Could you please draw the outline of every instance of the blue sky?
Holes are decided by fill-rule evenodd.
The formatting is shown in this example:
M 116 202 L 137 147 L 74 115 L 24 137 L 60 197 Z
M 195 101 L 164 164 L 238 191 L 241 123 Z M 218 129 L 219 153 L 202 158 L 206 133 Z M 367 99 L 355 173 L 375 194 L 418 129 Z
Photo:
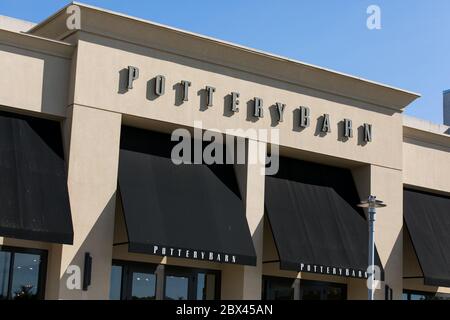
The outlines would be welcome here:
M 347 73 L 419 93 L 423 96 L 409 107 L 405 113 L 442 124 L 442 91 L 450 88 L 450 0 L 345 0 L 298 0 L 294 1 L 238 0 L 157 1 L 151 0 L 86 0 L 82 2 L 206 35 Z M 0 14 L 37 22 L 42 20 L 69 2 L 62 0 L 0 0 Z M 369 30 L 366 26 L 366 9 L 373 3 L 381 8 L 381 30 Z

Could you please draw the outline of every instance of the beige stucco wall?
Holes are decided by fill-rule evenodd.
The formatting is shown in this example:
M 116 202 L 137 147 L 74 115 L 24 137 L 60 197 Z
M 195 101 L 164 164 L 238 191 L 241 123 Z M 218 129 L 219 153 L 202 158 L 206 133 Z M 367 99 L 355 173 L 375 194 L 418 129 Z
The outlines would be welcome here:
M 400 170 L 393 169 L 377 166 L 371 166 L 370 184 L 371 186 L 370 192 L 379 199 L 384 201 L 387 207 L 377 209 L 375 232 L 375 240 L 380 259 L 385 271 L 385 283 L 389 285 L 393 290 L 393 299 L 401 299 L 402 291 L 402 265 L 403 261 L 402 252 L 403 239 L 402 235 L 403 219 L 403 193 L 402 174 Z M 384 288 L 381 289 L 380 295 L 384 297 Z
M 397 151 L 401 149 L 401 116 L 388 109 L 340 97 L 291 84 L 220 66 L 119 41 L 81 34 L 78 44 L 78 51 L 74 102 L 80 104 L 140 117 L 158 120 L 185 126 L 193 126 L 194 121 L 202 121 L 204 128 L 231 129 L 266 129 L 274 127 L 269 108 L 277 102 L 286 103 L 284 122 L 276 126 L 280 131 L 280 145 L 333 156 L 400 169 L 403 161 Z M 160 97 L 148 100 L 148 82 L 159 74 L 166 76 L 166 94 Z M 140 68 L 140 79 L 134 82 L 134 88 L 126 92 L 119 88 L 120 81 L 127 73 L 123 70 L 130 65 Z M 353 119 L 355 137 L 344 142 L 339 137 L 338 123 L 345 118 Z M 295 111 L 300 106 L 307 106 L 311 108 L 311 126 L 302 131 L 295 124 L 299 117 Z M 189 101 L 179 104 L 173 87 L 182 80 L 191 81 Z M 205 110 L 200 106 L 201 99 L 199 92 L 207 85 L 215 87 L 214 106 Z M 233 91 L 240 92 L 240 112 L 230 115 L 223 99 Z M 265 117 L 256 121 L 247 115 L 253 111 L 252 103 L 247 103 L 256 96 L 264 99 Z M 332 132 L 322 137 L 317 132 L 318 118 L 325 113 L 330 114 Z M 366 122 L 373 125 L 373 142 L 364 145 L 358 135 L 358 128 Z M 384 152 L 377 152 L 381 148 Z
M 264 217 L 264 198 L 260 196 L 264 194 L 264 176 L 260 171 L 265 167 L 260 163 L 251 164 L 248 160 L 249 155 L 258 153 L 259 152 L 266 153 L 266 144 L 263 142 L 248 140 L 246 148 L 247 158 L 247 165 L 236 165 L 236 171 L 237 179 L 245 206 L 246 216 L 250 232 L 257 257 L 256 266 L 246 266 L 224 265 L 222 272 L 222 283 L 221 294 L 223 299 L 239 299 L 250 300 L 261 299 L 262 277 Z
M 0 105 L 4 108 L 14 108 L 15 112 L 34 112 L 49 117 L 65 117 L 69 88 L 69 74 L 71 61 L 70 46 L 66 44 L 54 43 L 46 44 L 42 39 L 27 38 L 26 36 L 0 30 L 0 67 L 1 71 L 0 76 Z M 54 54 L 47 52 L 56 49 Z
M 351 168 L 361 199 L 372 193 L 386 202 L 388 207 L 378 211 L 376 226 L 376 245 L 386 273 L 386 283 L 394 289 L 394 297 L 399 300 L 403 287 L 423 287 L 402 280 L 402 275 L 415 266 L 403 231 L 402 206 L 403 184 L 450 194 L 450 153 L 448 141 L 442 136 L 438 139 L 431 134 L 405 134 L 398 97 L 401 93 L 379 96 L 380 104 L 375 103 L 377 93 L 387 91 L 372 85 L 359 90 L 362 82 L 341 76 L 339 82 L 333 82 L 336 76 L 322 70 L 302 81 L 296 81 L 307 73 L 285 72 L 285 81 L 280 76 L 286 63 L 273 58 L 272 65 L 253 65 L 262 59 L 258 54 L 226 48 L 218 59 L 213 60 L 213 44 L 194 40 L 178 53 L 170 37 L 148 40 L 173 50 L 156 49 L 150 45 L 138 44 L 83 32 L 75 32 L 67 39 L 72 45 L 4 31 L 0 31 L 0 109 L 64 120 L 63 127 L 68 173 L 68 182 L 75 236 L 73 245 L 57 245 L 0 238 L 0 244 L 40 248 L 49 250 L 49 258 L 46 297 L 50 299 L 107 299 L 109 294 L 109 280 L 112 259 L 129 260 L 222 270 L 222 298 L 259 299 L 261 292 L 261 274 L 347 283 L 349 299 L 366 299 L 367 291 L 364 280 L 282 271 L 274 264 L 262 264 L 262 260 L 276 260 L 276 249 L 264 219 L 264 177 L 260 175 L 258 166 L 243 166 L 235 168 L 245 204 L 247 218 L 258 257 L 257 267 L 245 267 L 128 253 L 126 245 L 112 246 L 127 240 L 116 193 L 120 130 L 122 124 L 169 132 L 175 127 L 192 127 L 195 121 L 202 121 L 204 129 L 280 129 L 280 143 L 283 155 Z M 66 268 L 73 264 L 82 266 L 85 251 L 93 256 L 93 271 L 92 284 L 88 291 L 68 290 Z M 140 75 L 132 90 L 124 91 L 125 69 L 130 65 L 140 68 Z M 166 76 L 166 94 L 157 98 L 151 94 L 150 80 L 158 75 Z M 311 108 L 311 127 L 302 130 L 297 126 L 299 105 Z M 180 103 L 176 84 L 183 80 L 191 81 L 189 101 Z M 229 114 L 227 96 L 233 91 L 240 92 L 240 112 Z M 318 132 L 318 118 L 326 112 L 331 117 L 331 133 L 323 135 Z M 251 117 L 254 96 L 264 100 L 264 118 L 256 120 Z M 346 117 L 353 121 L 354 137 L 346 141 L 342 139 L 341 122 Z M 205 109 L 202 90 L 207 85 L 215 87 L 214 106 Z M 373 142 L 363 143 L 358 128 L 365 123 L 373 124 Z M 286 104 L 283 123 L 276 124 L 273 106 L 277 101 Z M 110 16 L 104 23 L 105 31 L 123 32 Z M 326 74 L 326 89 L 315 87 Z M 57 39 L 57 29 L 41 29 Z M 384 299 L 384 290 L 377 290 L 377 299 Z M 386 101 L 391 98 L 394 108 L 388 107 Z M 236 66 L 229 66 L 231 53 Z M 201 55 L 193 55 L 203 47 Z M 266 145 L 263 138 L 258 144 Z
M 127 259 L 158 263 L 173 263 L 180 265 L 222 269 L 222 298 L 261 298 L 261 274 L 284 274 L 278 270 L 267 270 L 270 266 L 262 264 L 263 207 L 264 179 L 257 166 L 240 169 L 242 193 L 246 202 L 247 218 L 258 254 L 258 267 L 223 266 L 178 259 L 163 259 L 127 253 L 126 246 L 112 247 L 112 228 L 115 210 L 115 197 L 118 156 L 118 143 L 122 114 L 127 115 L 129 124 L 133 125 L 133 119 L 156 119 L 163 128 L 165 122 L 190 127 L 197 120 L 202 120 L 205 128 L 227 129 L 270 128 L 275 127 L 280 129 L 280 144 L 293 150 L 300 149 L 305 157 L 324 154 L 341 159 L 379 163 L 384 166 L 396 168 L 401 167 L 401 154 L 394 152 L 401 144 L 401 117 L 390 110 L 347 99 L 235 70 L 230 70 L 214 64 L 208 64 L 142 47 L 130 47 L 121 42 L 96 38 L 92 39 L 85 35 L 91 41 L 95 40 L 102 46 L 85 41 L 78 42 L 76 61 L 71 64 L 73 75 L 73 101 L 68 100 L 70 121 L 66 133 L 67 140 L 69 193 L 72 205 L 75 239 L 73 246 L 62 246 L 60 273 L 61 279 L 56 297 L 84 299 L 95 298 L 108 298 L 110 259 Z M 93 283 L 88 291 L 68 290 L 65 286 L 67 266 L 74 264 L 82 266 L 84 252 L 90 252 L 94 258 Z M 120 71 L 129 65 L 139 66 L 141 78 L 135 82 L 133 90 L 120 93 Z M 159 74 L 166 75 L 166 95 L 152 101 L 147 100 L 147 81 Z M 294 111 L 299 106 L 311 107 L 311 127 L 301 131 L 294 126 Z M 182 80 L 192 81 L 189 101 L 177 107 L 172 86 Z M 200 110 L 200 98 L 196 93 L 207 85 L 216 86 L 215 105 L 207 110 Z M 241 92 L 240 113 L 226 116 L 224 97 L 232 91 Z M 257 96 L 265 101 L 265 117 L 255 122 L 247 117 L 253 106 L 246 102 Z M 355 137 L 345 142 L 338 138 L 341 133 L 337 123 L 345 118 L 353 119 Z M 324 137 L 317 134 L 317 118 L 324 113 L 331 114 L 332 132 Z M 274 126 L 269 107 L 277 101 L 286 103 L 284 122 Z M 358 137 L 358 127 L 365 122 L 372 123 L 374 132 L 373 142 L 363 145 Z M 364 299 L 366 294 L 361 281 L 357 281 L 358 292 L 349 289 L 349 297 Z M 304 274 L 306 279 L 345 281 L 336 277 Z M 381 148 L 390 150 L 387 157 L 376 152 Z M 152 130 L 153 122 L 144 122 L 138 124 Z
M 70 140 L 68 167 L 68 186 L 74 230 L 74 245 L 64 245 L 62 249 L 62 257 L 60 274 L 59 299 L 107 299 L 109 295 L 109 285 L 112 255 L 113 234 L 116 196 L 118 162 L 120 138 L 121 118 L 120 114 L 75 105 L 70 108 L 71 119 Z M 67 277 L 66 270 L 69 265 L 84 266 L 84 252 L 89 252 L 93 258 L 92 283 L 88 291 L 74 290 L 69 290 L 66 285 Z
M 140 126 L 151 130 L 155 124 L 141 119 L 159 120 L 158 129 L 171 130 L 172 124 L 193 127 L 195 121 L 202 121 L 203 127 L 224 130 L 228 129 L 273 128 L 280 129 L 280 145 L 291 150 L 298 149 L 305 153 L 301 156 L 308 158 L 323 154 L 357 163 L 369 163 L 377 165 L 372 171 L 374 176 L 365 177 L 366 190 L 375 189 L 387 179 L 392 179 L 394 193 L 389 195 L 388 200 L 398 200 L 402 188 L 401 177 L 402 156 L 401 152 L 402 120 L 401 115 L 389 109 L 333 95 L 245 72 L 145 47 L 110 39 L 102 38 L 89 34 L 77 34 L 78 44 L 74 98 L 74 103 L 82 105 L 125 114 L 128 124 Z M 255 281 L 245 290 L 246 284 L 256 273 L 245 274 L 251 267 L 225 266 L 221 267 L 223 274 L 222 297 L 229 298 L 260 297 L 261 281 Z M 395 206 L 390 210 L 396 213 L 394 228 L 386 222 L 379 232 L 380 253 L 387 263 L 393 248 L 399 249 L 397 240 L 401 227 L 401 207 Z M 311 107 L 311 126 L 301 131 L 294 123 L 299 120 L 295 110 L 300 106 Z M 166 77 L 166 94 L 157 98 L 151 94 L 151 79 L 160 74 Z M 349 297 L 363 299 L 367 296 L 364 280 L 349 280 Z M 134 82 L 132 90 L 125 91 L 121 85 L 126 77 L 126 69 L 130 65 L 140 68 L 139 79 Z M 317 133 L 318 119 L 323 113 L 331 114 L 332 132 L 324 137 Z M 227 112 L 228 106 L 224 98 L 233 91 L 240 92 L 240 112 L 233 115 Z M 391 281 L 398 298 L 403 286 L 393 280 L 401 274 L 401 259 L 391 258 L 389 267 L 394 273 Z M 264 100 L 265 117 L 256 121 L 249 116 L 254 107 L 249 101 L 257 96 Z M 373 142 L 363 145 L 357 128 L 366 122 L 373 125 L 374 137 Z M 189 101 L 181 103 L 177 99 L 176 85 L 182 80 L 192 81 L 189 90 Z M 354 138 L 344 141 L 339 136 L 343 134 L 338 125 L 345 118 L 353 119 Z M 201 91 L 207 85 L 215 87 L 214 106 L 209 108 L 202 107 Z M 276 101 L 287 104 L 283 123 L 277 124 L 271 118 L 275 116 L 269 109 Z M 138 256 L 126 253 L 126 246 L 114 247 L 114 258 L 134 259 Z M 247 183 L 247 188 L 263 191 L 263 181 L 257 179 L 252 183 Z M 332 277 L 305 274 L 304 278 L 343 281 Z M 287 274 L 278 270 L 270 270 L 271 265 L 263 265 L 264 274 Z M 252 220 L 261 221 L 249 210 L 246 215 L 252 230 Z M 178 265 L 194 266 L 198 264 L 187 261 L 177 261 Z M 168 262 L 157 258 L 144 258 L 149 262 Z M 381 173 L 382 168 L 394 174 Z M 261 200 L 262 191 L 257 200 Z
M 403 145 L 404 158 L 403 159 L 403 180 L 405 184 L 418 187 L 445 193 L 450 194 L 450 142 L 446 145 L 434 144 L 430 142 L 417 140 L 413 138 L 405 137 Z M 450 135 L 448 139 L 450 140 Z

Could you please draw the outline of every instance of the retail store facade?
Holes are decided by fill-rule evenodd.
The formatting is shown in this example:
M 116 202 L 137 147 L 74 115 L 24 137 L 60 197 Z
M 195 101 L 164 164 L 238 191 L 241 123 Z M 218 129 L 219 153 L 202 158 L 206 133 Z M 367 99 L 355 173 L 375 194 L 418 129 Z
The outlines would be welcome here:
M 180 299 L 367 299 L 367 223 L 364 212 L 355 205 L 372 193 L 388 205 L 378 211 L 376 223 L 376 249 L 382 282 L 375 295 L 377 299 L 411 297 L 418 294 L 441 295 L 450 294 L 450 254 L 448 229 L 450 222 L 450 138 L 448 128 L 405 117 L 402 112 L 419 95 L 365 80 L 77 3 L 80 13 L 80 29 L 68 30 L 66 8 L 24 33 L 0 30 L 1 93 L 0 98 L 0 168 L 6 178 L 0 184 L 0 197 L 7 207 L 0 219 L 0 297 L 7 298 L 32 296 L 48 299 Z M 169 157 L 176 142 L 170 140 L 170 133 L 181 128 L 193 133 L 195 122 L 205 130 L 224 133 L 232 129 L 245 140 L 245 163 L 212 165 L 174 165 Z M 249 156 L 261 152 L 273 154 L 277 146 L 280 154 L 279 169 L 275 175 L 263 175 L 264 164 L 248 162 Z M 268 138 L 248 136 L 252 130 L 277 130 L 279 140 L 276 147 Z

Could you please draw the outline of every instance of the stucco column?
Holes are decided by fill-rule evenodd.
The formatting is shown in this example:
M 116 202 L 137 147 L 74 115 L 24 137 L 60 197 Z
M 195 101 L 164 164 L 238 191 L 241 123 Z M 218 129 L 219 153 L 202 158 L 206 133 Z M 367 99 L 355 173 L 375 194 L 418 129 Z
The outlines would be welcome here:
M 65 132 L 69 136 L 68 155 L 68 186 L 74 230 L 74 245 L 62 245 L 61 257 L 60 280 L 58 298 L 63 299 L 108 299 L 111 267 L 115 206 L 116 198 L 117 176 L 120 141 L 121 115 L 117 113 L 109 112 L 77 105 L 74 105 L 68 113 L 72 115 Z M 80 267 L 83 276 L 84 256 L 87 251 L 93 258 L 91 285 L 87 291 L 76 289 L 68 289 L 67 284 L 68 277 L 67 268 L 74 265 Z
M 371 193 L 384 202 L 388 207 L 377 209 L 375 228 L 375 240 L 379 255 L 384 266 L 385 276 L 385 282 L 389 287 L 393 289 L 393 299 L 398 300 L 402 299 L 403 285 L 403 235 L 402 231 L 403 223 L 403 187 L 402 174 L 401 170 L 371 165 Z M 384 299 L 384 286 L 381 290 L 377 290 L 376 295 L 376 299 Z
M 264 212 L 264 188 L 265 182 L 264 165 L 258 161 L 249 161 L 249 155 L 266 154 L 266 142 L 247 141 L 247 158 L 246 165 L 239 165 L 235 166 L 237 178 L 245 206 L 246 212 L 246 216 L 256 253 L 257 257 L 257 266 L 246 266 L 224 265 L 222 270 L 221 295 L 221 299 L 233 299 L 256 300 L 261 299 L 262 281 L 263 230 Z M 254 160 L 258 157 L 254 157 Z
M 372 165 L 365 165 L 352 170 L 353 177 L 357 186 L 359 195 L 361 199 L 365 199 L 369 194 L 374 195 L 380 200 L 384 201 L 387 207 L 377 209 L 375 225 L 375 239 L 376 247 L 385 271 L 385 280 L 380 289 L 375 291 L 375 299 L 380 300 L 385 299 L 384 283 L 393 289 L 393 299 L 401 299 L 403 288 L 402 278 L 403 276 L 402 268 L 403 258 L 403 238 L 402 234 L 403 218 L 403 189 L 402 174 L 400 170 Z M 354 279 L 350 279 L 348 283 L 348 299 L 367 299 L 367 290 L 366 281 Z

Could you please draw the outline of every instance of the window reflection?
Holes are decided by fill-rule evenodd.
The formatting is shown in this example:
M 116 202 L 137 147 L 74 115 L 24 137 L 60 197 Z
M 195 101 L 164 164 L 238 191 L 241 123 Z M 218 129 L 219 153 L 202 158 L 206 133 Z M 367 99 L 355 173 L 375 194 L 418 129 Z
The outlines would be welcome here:
M 45 272 L 45 266 L 46 252 L 41 250 L 33 249 L 16 248 L 8 247 L 1 247 L 0 252 L 0 300 L 4 299 L 25 300 L 42 298 L 43 292 L 41 285 L 41 279 Z
M 8 286 L 9 276 L 10 260 L 11 254 L 8 252 L 0 252 L 0 299 L 6 299 L 8 295 Z
M 111 272 L 110 287 L 110 300 L 120 300 L 121 298 L 121 292 L 122 272 L 122 268 L 121 266 L 113 265 L 112 268 Z
M 424 300 L 428 300 L 426 295 L 418 294 L 411 294 L 410 299 L 411 300 L 417 301 Z
M 346 285 L 328 282 L 315 281 L 309 280 L 300 280 L 300 286 L 301 300 L 346 300 L 347 293 L 346 292 Z
M 155 296 L 156 288 L 156 278 L 154 274 L 150 273 L 143 273 L 133 272 L 132 277 L 132 289 L 131 298 L 134 300 L 155 300 L 156 294 Z
M 205 297 L 206 278 L 204 273 L 199 273 L 197 276 L 197 300 L 206 300 Z
M 35 299 L 38 291 L 40 257 L 39 255 L 19 253 L 15 253 L 14 258 L 13 274 L 11 294 L 12 299 Z
M 199 273 L 197 275 L 197 300 L 214 300 L 216 288 L 215 289 L 216 279 L 215 274 L 211 274 Z
M 327 282 L 316 281 L 300 279 L 286 278 L 274 277 L 263 277 L 263 300 L 292 300 L 296 299 L 307 300 L 345 300 L 347 295 L 346 290 L 346 285 L 342 284 Z M 297 296 L 296 292 L 301 294 Z
M 304 300 L 321 300 L 322 296 L 322 289 L 319 287 L 312 285 L 306 285 L 306 286 L 301 283 L 301 299 Z
M 159 267 L 156 265 L 136 262 L 118 261 L 114 261 L 111 269 L 110 288 L 110 300 L 117 300 L 143 299 L 152 300 L 160 299 L 173 300 L 214 300 L 219 298 L 218 291 L 220 287 L 220 272 L 211 270 L 200 269 L 169 266 L 163 266 Z
M 344 300 L 343 291 L 344 290 L 340 287 L 328 287 L 323 291 L 325 291 L 324 294 L 325 300 Z
M 165 279 L 165 300 L 188 300 L 189 278 L 181 276 L 174 276 L 168 275 Z
M 295 279 L 283 278 L 265 278 L 263 282 L 263 294 L 264 300 L 294 300 L 294 287 Z

